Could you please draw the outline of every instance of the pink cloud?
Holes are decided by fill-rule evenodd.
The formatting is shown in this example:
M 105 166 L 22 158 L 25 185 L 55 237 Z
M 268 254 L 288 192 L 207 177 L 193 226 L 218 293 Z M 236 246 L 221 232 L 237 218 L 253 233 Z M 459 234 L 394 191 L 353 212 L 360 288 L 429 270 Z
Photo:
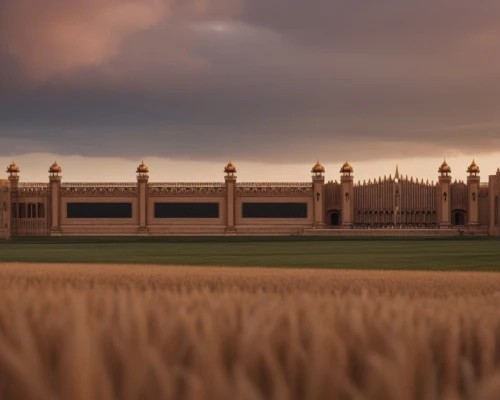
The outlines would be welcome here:
M 79 68 L 98 66 L 107 62 L 118 54 L 125 40 L 136 33 L 150 28 L 176 14 L 182 17 L 186 15 L 217 14 L 224 12 L 232 12 L 238 8 L 239 0 L 77 0 L 16 0 L 0 7 L 0 39 L 0 48 L 16 56 L 30 78 L 38 83 L 58 74 L 64 74 Z

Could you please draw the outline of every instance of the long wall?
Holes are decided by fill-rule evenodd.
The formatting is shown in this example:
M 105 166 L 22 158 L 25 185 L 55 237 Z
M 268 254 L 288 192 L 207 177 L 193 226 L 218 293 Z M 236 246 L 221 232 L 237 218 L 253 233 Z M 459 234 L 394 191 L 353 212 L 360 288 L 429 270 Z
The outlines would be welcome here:
M 224 182 L 204 183 L 150 183 L 146 174 L 139 174 L 134 183 L 80 183 L 62 182 L 62 176 L 52 175 L 48 183 L 22 183 L 17 175 L 11 175 L 8 180 L 0 180 L 0 238 L 12 236 L 147 235 L 267 235 L 322 234 L 333 229 L 373 229 L 389 229 L 402 228 L 427 230 L 465 228 L 500 236 L 500 170 L 494 175 L 490 175 L 488 182 L 480 183 L 478 177 L 471 177 L 465 182 L 451 182 L 451 178 L 443 175 L 436 184 L 410 178 L 381 178 L 354 184 L 351 174 L 343 174 L 340 181 L 324 182 L 323 174 L 315 174 L 311 182 L 285 183 L 237 182 L 236 176 L 226 175 Z

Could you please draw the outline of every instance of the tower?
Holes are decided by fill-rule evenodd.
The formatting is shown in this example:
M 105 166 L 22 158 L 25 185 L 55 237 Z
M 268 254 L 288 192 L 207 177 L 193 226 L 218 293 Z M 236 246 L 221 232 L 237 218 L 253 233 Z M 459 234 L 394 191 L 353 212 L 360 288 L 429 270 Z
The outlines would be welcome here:
M 139 211 L 139 228 L 138 233 L 141 235 L 148 235 L 147 224 L 147 212 L 148 190 L 149 170 L 142 160 L 136 171 L 137 176 L 137 180 L 139 199 L 138 205 Z
M 354 192 L 353 181 L 353 169 L 351 165 L 346 161 L 343 165 L 340 170 L 341 176 L 341 191 L 342 213 L 342 225 L 347 228 L 353 224 L 354 208 L 354 201 L 353 196 Z
M 18 215 L 18 204 L 17 197 L 18 193 L 19 173 L 21 172 L 19 168 L 13 160 L 8 167 L 6 172 L 9 174 L 8 179 L 10 186 L 10 200 L 9 198 L 10 208 L 8 204 L 7 206 L 10 211 L 8 218 L 8 222 L 4 221 L 4 230 L 8 231 L 5 236 L 10 237 L 16 234 L 17 230 L 17 223 L 12 219 Z M 5 230 L 5 223 L 9 224 Z
M 467 170 L 468 175 L 467 180 L 468 202 L 468 207 L 467 211 L 468 219 L 468 225 L 473 227 L 479 225 L 479 194 L 480 178 L 478 175 L 480 172 L 479 166 L 475 163 L 474 159 L 471 164 Z
M 49 167 L 50 197 L 50 205 L 51 203 L 50 212 L 51 217 L 50 230 L 50 236 L 60 236 L 61 234 L 60 222 L 61 208 L 61 178 L 62 168 L 55 162 Z
M 311 173 L 313 174 L 312 178 L 313 184 L 313 207 L 314 213 L 313 226 L 316 228 L 320 228 L 324 227 L 324 177 L 325 169 L 323 165 L 318 160 L 316 164 L 312 168 Z
M 235 175 L 237 171 L 236 168 L 230 160 L 224 169 L 225 176 L 226 194 L 226 232 L 233 232 L 236 230 L 235 225 L 235 208 L 236 188 L 236 184 L 237 176 Z
M 439 180 L 439 185 L 438 198 L 437 200 L 439 216 L 440 216 L 439 223 L 440 227 L 450 227 L 451 212 L 451 208 L 450 203 L 451 203 L 450 194 L 451 173 L 451 169 L 445 159 L 437 171 L 440 173 Z

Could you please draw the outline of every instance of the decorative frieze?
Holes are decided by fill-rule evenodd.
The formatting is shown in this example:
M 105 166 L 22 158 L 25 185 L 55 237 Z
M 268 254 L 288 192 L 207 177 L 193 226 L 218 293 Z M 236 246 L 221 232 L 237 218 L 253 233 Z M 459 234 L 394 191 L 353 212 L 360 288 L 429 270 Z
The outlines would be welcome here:
M 148 193 L 152 196 L 222 196 L 226 196 L 226 188 L 225 183 L 218 182 L 214 183 L 150 183 Z
M 49 195 L 49 183 L 39 183 L 19 182 L 17 189 L 13 189 L 13 195 L 21 197 L 41 197 Z
M 313 196 L 313 184 L 308 182 L 304 183 L 260 183 L 237 183 L 236 188 L 236 195 L 239 196 Z
M 63 183 L 61 187 L 61 195 L 65 196 L 136 196 L 138 192 L 137 183 Z

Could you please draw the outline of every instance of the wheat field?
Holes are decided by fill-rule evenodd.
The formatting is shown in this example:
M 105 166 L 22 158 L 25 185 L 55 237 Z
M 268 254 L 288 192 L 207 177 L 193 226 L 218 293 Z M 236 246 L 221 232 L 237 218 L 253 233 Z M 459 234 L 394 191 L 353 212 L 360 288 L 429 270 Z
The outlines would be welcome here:
M 414 399 L 467 399 L 491 400 L 500 398 L 500 275 L 493 273 L 461 273 L 237 268 L 46 264 L 19 264 L 0 264 L 0 399 L 76 399 L 138 399 L 378 399 L 391 400 Z

